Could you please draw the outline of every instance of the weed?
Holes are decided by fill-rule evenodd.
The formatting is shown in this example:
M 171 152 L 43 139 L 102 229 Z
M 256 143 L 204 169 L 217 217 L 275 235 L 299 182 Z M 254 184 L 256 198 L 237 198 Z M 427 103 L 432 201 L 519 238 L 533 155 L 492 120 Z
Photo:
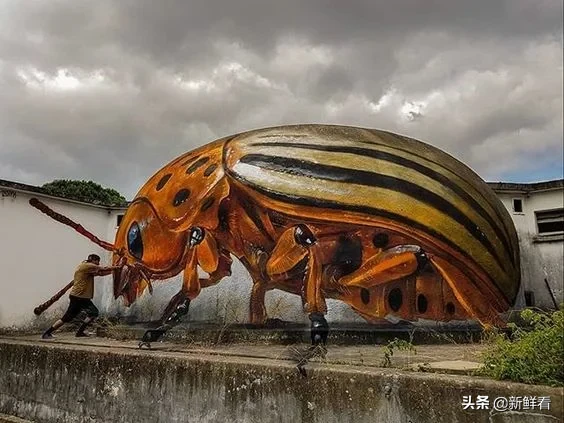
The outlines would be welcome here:
M 381 362 L 382 367 L 391 367 L 392 363 L 391 359 L 394 354 L 394 349 L 401 350 L 405 350 L 410 351 L 416 354 L 416 350 L 414 346 L 411 342 L 403 340 L 396 338 L 392 339 L 394 340 L 389 341 L 387 345 L 384 346 L 384 357 L 382 363 Z
M 564 386 L 564 308 L 561 304 L 560 310 L 549 313 L 527 309 L 519 313 L 522 320 L 519 325 L 512 323 L 507 324 L 511 331 L 510 335 L 495 331 L 486 335 L 485 342 L 489 345 L 483 356 L 484 365 L 478 370 L 477 374 L 491 377 L 498 380 L 507 380 L 524 383 L 554 386 Z

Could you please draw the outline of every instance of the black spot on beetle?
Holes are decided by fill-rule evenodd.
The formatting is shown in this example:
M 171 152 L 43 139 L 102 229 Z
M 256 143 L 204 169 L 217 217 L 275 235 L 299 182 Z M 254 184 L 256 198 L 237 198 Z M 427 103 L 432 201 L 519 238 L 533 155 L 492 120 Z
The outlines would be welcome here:
M 428 307 L 428 301 L 424 294 L 419 294 L 417 297 L 417 309 L 419 313 L 424 313 L 427 311 Z
M 374 236 L 373 241 L 374 246 L 378 248 L 382 248 L 386 247 L 389 241 L 389 237 L 386 233 L 380 232 L 382 233 L 378 233 Z
M 395 312 L 397 312 L 401 307 L 403 302 L 402 293 L 400 289 L 398 288 L 394 288 L 389 292 L 388 297 L 388 302 L 391 309 Z
M 209 166 L 208 166 L 204 172 L 204 176 L 207 177 L 211 175 L 217 168 L 217 164 L 213 164 Z
M 225 232 L 229 230 L 229 212 L 227 204 L 229 204 L 225 200 L 220 203 L 218 211 L 219 226 L 220 230 Z
M 448 302 L 445 307 L 446 311 L 449 315 L 452 315 L 456 312 L 454 304 L 452 302 Z
M 171 177 L 173 175 L 169 173 L 169 174 L 164 175 L 159 181 L 156 186 L 156 190 L 159 191 L 164 187 Z
M 364 305 L 365 303 L 365 305 L 369 304 L 370 300 L 370 292 L 368 289 L 364 288 L 362 288 L 360 292 L 361 299 Z
M 181 190 L 177 192 L 173 200 L 173 206 L 178 206 L 183 203 L 187 200 L 190 194 L 190 190 L 186 189 L 181 189 Z
M 339 237 L 336 249 L 331 262 L 338 265 L 343 275 L 347 275 L 358 269 L 362 263 L 362 246 L 359 238 L 343 235 Z
M 194 162 L 195 160 L 199 159 L 200 156 L 199 155 L 195 157 L 191 157 L 181 163 L 180 166 L 183 167 L 189 164 L 190 163 Z
M 186 173 L 186 174 L 190 174 L 194 172 L 199 168 L 209 161 L 209 158 L 207 157 L 202 157 L 193 163 L 187 168 Z
M 205 211 L 210 208 L 213 204 L 215 200 L 213 197 L 208 197 L 204 202 L 201 207 L 201 211 Z

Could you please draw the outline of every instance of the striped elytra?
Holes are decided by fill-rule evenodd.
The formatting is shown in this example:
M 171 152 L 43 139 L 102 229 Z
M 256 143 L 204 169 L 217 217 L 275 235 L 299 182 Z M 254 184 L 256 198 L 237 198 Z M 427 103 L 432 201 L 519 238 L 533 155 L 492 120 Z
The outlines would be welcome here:
M 213 274 L 219 252 L 237 257 L 248 270 L 254 285 L 250 310 L 250 321 L 261 321 L 263 290 L 280 289 L 304 296 L 305 312 L 325 312 L 325 297 L 344 301 L 369 322 L 392 314 L 411 321 L 421 318 L 444 321 L 473 318 L 484 324 L 499 324 L 498 316 L 514 303 L 520 284 L 520 264 L 517 234 L 508 212 L 489 186 L 465 164 L 430 144 L 387 131 L 334 125 L 296 125 L 260 129 L 229 136 L 205 145 L 174 160 L 157 172 L 141 189 L 132 203 L 116 236 L 116 245 L 123 245 L 128 222 L 149 222 L 143 230 L 144 257 L 142 262 L 132 256 L 127 258 L 156 278 L 183 272 L 189 276 L 194 262 L 186 249 L 186 234 L 194 228 L 204 228 L 205 238 L 194 257 Z M 306 228 L 312 235 L 306 244 L 291 234 L 297 228 Z M 199 292 L 193 285 L 197 279 L 192 278 L 183 288 L 190 292 Z
M 487 271 L 509 299 L 513 299 L 517 288 L 519 259 L 517 237 L 510 217 L 502 204 L 486 183 L 464 164 L 431 145 L 383 131 L 346 127 L 304 126 L 295 128 L 267 129 L 263 135 L 256 132 L 233 139 L 227 146 L 230 158 L 226 168 L 232 177 L 274 201 L 297 205 L 296 213 L 304 206 L 320 210 L 319 215 L 323 217 L 323 211 L 333 210 L 354 212 L 364 216 L 356 222 L 372 219 L 390 219 L 404 226 L 422 231 L 469 258 Z

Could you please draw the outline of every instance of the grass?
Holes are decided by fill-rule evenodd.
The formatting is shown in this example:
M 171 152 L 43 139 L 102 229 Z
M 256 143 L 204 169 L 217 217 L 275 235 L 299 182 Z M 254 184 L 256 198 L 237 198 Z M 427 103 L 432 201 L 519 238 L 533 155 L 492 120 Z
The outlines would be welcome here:
M 559 310 L 551 312 L 536 311 L 529 309 L 520 312 L 521 321 L 519 324 L 509 323 L 510 333 L 492 332 L 487 339 L 488 346 L 483 355 L 483 366 L 476 374 L 486 376 L 499 380 L 505 380 L 530 384 L 536 384 L 560 387 L 564 386 L 564 308 L 562 304 Z

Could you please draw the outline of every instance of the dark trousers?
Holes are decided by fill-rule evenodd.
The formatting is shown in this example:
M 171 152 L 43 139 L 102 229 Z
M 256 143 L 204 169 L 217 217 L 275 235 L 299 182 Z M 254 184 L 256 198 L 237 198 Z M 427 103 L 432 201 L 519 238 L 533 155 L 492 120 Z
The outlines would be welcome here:
M 66 312 L 61 319 L 62 321 L 66 323 L 71 321 L 83 311 L 85 312 L 88 317 L 95 318 L 99 315 L 99 311 L 90 299 L 77 297 L 69 294 L 70 303 Z

